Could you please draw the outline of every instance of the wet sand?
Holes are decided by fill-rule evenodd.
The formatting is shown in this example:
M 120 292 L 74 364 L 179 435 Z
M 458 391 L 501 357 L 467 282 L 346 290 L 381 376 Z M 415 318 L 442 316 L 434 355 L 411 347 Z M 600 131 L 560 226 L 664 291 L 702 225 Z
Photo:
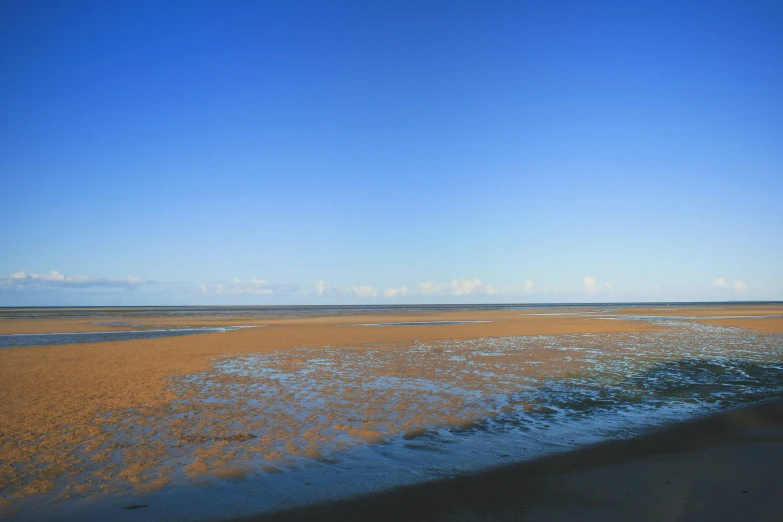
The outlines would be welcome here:
M 467 317 L 493 322 L 451 325 L 396 327 L 350 326 L 359 323 L 422 320 L 422 315 L 386 315 L 323 317 L 258 321 L 264 328 L 180 337 L 58 346 L 2 349 L 0 353 L 0 422 L 0 454 L 7 467 L 0 472 L 0 490 L 24 480 L 10 466 L 28 461 L 31 448 L 44 452 L 39 459 L 47 463 L 49 476 L 80 472 L 81 467 L 69 456 L 74 446 L 88 443 L 93 449 L 109 442 L 99 416 L 121 417 L 128 410 L 161 411 L 178 398 L 169 387 L 171 377 L 206 371 L 215 358 L 229 355 L 277 352 L 295 347 L 356 346 L 387 346 L 414 341 L 593 332 L 654 331 L 656 327 L 638 322 L 607 321 L 554 317 L 526 318 L 507 312 L 427 313 L 426 320 L 462 320 Z M 237 323 L 225 318 L 171 319 L 171 324 L 208 326 Z M 55 484 L 44 475 L 23 486 L 24 495 L 46 492 Z M 63 331 L 73 320 L 60 325 L 30 319 L 28 330 L 38 327 Z M 155 485 L 157 479 L 142 475 L 131 473 L 133 483 Z M 34 469 L 41 463 L 30 463 Z
M 110 317 L 81 317 L 9 319 L 0 319 L 0 335 L 13 334 L 118 331 L 158 326 L 171 327 L 211 327 L 245 325 L 260 325 L 310 327 L 391 322 L 444 321 L 493 321 L 498 323 L 470 333 L 458 332 L 462 339 L 481 335 L 481 331 L 492 335 L 521 334 L 573 333 L 584 331 L 627 331 L 627 327 L 620 328 L 587 326 L 582 320 L 623 315 L 634 317 L 647 316 L 685 317 L 689 316 L 714 317 L 705 320 L 720 321 L 722 316 L 748 316 L 748 320 L 738 319 L 725 319 L 727 325 L 753 328 L 757 316 L 770 315 L 783 315 L 783 305 L 745 304 L 740 305 L 690 306 L 604 306 L 549 308 L 541 307 L 523 309 L 436 311 L 403 311 L 391 313 L 384 310 L 373 313 L 352 314 L 348 312 L 330 315 L 322 314 L 304 317 L 283 317 L 272 314 L 265 316 L 240 311 L 223 314 L 174 315 L 162 313 L 156 316 L 137 316 L 139 309 L 110 309 L 114 315 Z M 764 331 L 783 332 L 783 326 L 766 326 Z M 761 322 L 779 323 L 782 318 L 770 318 Z M 443 338 L 443 332 L 432 338 Z
M 206 371 L 218 356 L 278 352 L 297 347 L 392 345 L 405 342 L 441 339 L 466 339 L 516 335 L 655 330 L 653 326 L 632 322 L 605 322 L 571 318 L 520 318 L 517 313 L 484 311 L 449 313 L 318 317 L 285 319 L 266 319 L 240 322 L 267 326 L 263 328 L 180 337 L 58 346 L 0 349 L 0 490 L 11 490 L 16 498 L 49 491 L 56 486 L 55 478 L 84 471 L 83 463 L 73 458 L 75 448 L 83 446 L 93 450 L 112 444 L 104 426 L 106 418 L 122 419 L 129 410 L 161 412 L 178 397 L 169 387 L 171 377 Z M 94 319 L 51 320 L 27 319 L 7 322 L 6 331 L 24 325 L 23 331 L 69 331 L 77 327 L 92 328 Z M 129 458 L 125 475 L 138 488 L 153 489 L 165 486 L 165 475 L 150 476 L 142 462 L 153 462 L 153 455 L 144 453 Z M 236 318 L 214 317 L 189 317 L 140 319 L 135 317 L 128 322 L 148 322 L 184 326 L 237 324 Z M 475 319 L 493 322 L 452 325 L 396 327 L 352 326 L 363 323 L 421 320 L 423 316 L 427 321 Z M 154 450 L 159 462 L 166 457 L 160 450 Z M 0 504 L 10 504 L 12 500 L 2 497 Z M 104 459 L 108 453 L 103 452 L 95 458 Z
M 687 306 L 677 305 L 662 305 L 615 307 L 618 313 L 631 316 L 670 316 L 674 317 L 681 316 L 713 316 L 717 318 L 721 316 L 745 316 L 780 315 L 783 311 L 783 305 L 777 304 L 719 304 L 717 305 L 691 305 Z
M 749 318 L 747 319 L 717 319 L 703 320 L 702 323 L 724 326 L 738 327 L 759 332 L 774 333 L 779 333 L 783 332 L 783 318 Z
M 12 319 L 0 320 L 0 335 L 17 334 L 63 333 L 88 332 L 98 332 L 114 330 L 132 330 L 133 326 L 109 326 L 102 324 L 91 324 L 98 321 L 95 319 L 88 320 L 82 319 L 63 319 Z
M 296 347 L 348 346 L 385 344 L 446 339 L 472 339 L 509 336 L 654 331 L 659 328 L 639 321 L 597 321 L 580 317 L 520 317 L 517 312 L 468 312 L 419 315 L 381 315 L 295 319 L 257 320 L 249 324 L 266 325 L 264 329 L 249 329 L 182 337 L 60 346 L 0 349 L 0 414 L 0 426 L 7 430 L 44 429 L 54 423 L 71 424 L 79 419 L 89 418 L 98 411 L 109 411 L 156 404 L 167 399 L 164 392 L 167 378 L 172 375 L 182 375 L 207 369 L 211 357 L 250 353 L 264 353 Z M 346 326 L 366 323 L 423 321 L 481 320 L 493 322 L 450 325 L 389 327 L 369 326 Z M 233 325 L 238 322 L 221 318 L 171 319 L 168 324 L 183 326 L 214 326 Z M 64 331 L 73 326 L 70 319 L 63 322 L 30 320 L 27 331 Z
M 767 522 L 780 521 L 783 510 L 783 400 L 721 413 L 663 429 L 636 439 L 603 443 L 571 452 L 447 480 L 402 488 L 366 497 L 264 516 L 236 519 L 245 522 L 261 521 L 282 522 L 301 520 L 340 521 L 396 520 L 449 521 L 515 521 L 546 522 L 623 520 L 648 521 L 710 522 L 719 520 Z
M 172 379 L 209 371 L 216 360 L 229 356 L 288 353 L 294 349 L 320 350 L 332 347 L 391 350 L 411 343 L 501 338 L 519 336 L 661 332 L 665 327 L 638 320 L 600 320 L 597 313 L 640 315 L 716 315 L 707 322 L 731 321 L 730 326 L 755 328 L 764 323 L 767 332 L 783 332 L 783 323 L 774 319 L 718 319 L 722 316 L 782 314 L 783 307 L 757 306 L 683 308 L 663 312 L 658 308 L 628 308 L 602 312 L 606 307 L 577 309 L 489 310 L 322 315 L 302 318 L 262 317 L 243 315 L 128 317 L 129 324 L 180 326 L 266 326 L 262 328 L 181 337 L 60 346 L 0 349 L 0 467 L 0 491 L 13 491 L 13 498 L 22 498 L 51 490 L 55 485 L 54 478 L 81 473 L 83 465 L 73 459 L 74 448 L 83 446 L 100 452 L 92 457 L 97 464 L 116 448 L 104 428 L 108 418 L 140 424 L 174 410 L 173 402 L 182 398 L 172 387 Z M 110 472 L 127 480 L 141 491 L 165 488 L 170 474 L 167 470 L 151 470 L 152 463 L 165 461 L 166 449 L 150 446 L 124 451 L 129 454 L 124 466 Z M 0 324 L 4 333 L 26 333 L 106 330 L 89 318 L 3 320 Z M 234 473 L 218 449 L 203 450 L 187 474 L 195 474 L 208 469 L 215 473 Z M 586 356 L 576 356 L 565 365 L 550 352 L 532 353 L 545 364 L 534 368 L 540 372 L 578 370 L 585 367 Z M 419 322 L 424 321 L 488 321 L 479 323 L 385 327 L 361 325 L 389 322 Z M 391 368 L 394 374 L 405 375 L 429 369 L 410 365 Z M 359 437 L 371 440 L 379 434 L 367 426 L 355 429 Z M 285 368 L 297 368 L 297 355 L 280 359 Z M 453 426 L 474 420 L 445 417 L 439 421 Z M 230 434 L 209 440 L 228 443 L 238 435 Z M 37 471 L 32 482 L 24 474 L 36 470 L 45 465 L 45 474 Z M 215 452 L 214 463 L 207 464 L 209 451 Z M 0 506 L 12 503 L 7 496 L 1 497 Z M 135 418 L 127 414 L 131 409 L 139 412 Z M 570 315 L 539 315 L 548 312 Z

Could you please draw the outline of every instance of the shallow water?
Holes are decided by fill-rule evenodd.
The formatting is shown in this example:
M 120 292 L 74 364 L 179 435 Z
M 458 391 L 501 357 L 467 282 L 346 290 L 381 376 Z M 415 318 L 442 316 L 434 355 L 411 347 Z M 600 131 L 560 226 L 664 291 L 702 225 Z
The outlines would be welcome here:
M 697 320 L 712 320 L 735 319 L 754 319 L 781 318 L 783 315 L 776 314 L 772 315 L 758 315 L 722 315 L 718 316 L 712 315 L 681 315 L 675 316 L 639 315 L 635 316 L 631 315 L 607 315 L 599 317 L 595 317 L 595 319 L 620 320 L 632 320 L 655 321 L 661 320 L 670 321 Z M 541 316 L 546 314 L 537 314 Z M 557 314 L 548 314 L 552 316 Z
M 240 328 L 247 328 L 243 327 L 187 328 L 176 328 L 95 332 L 48 333 L 42 334 L 18 334 L 0 335 L 0 349 L 7 348 L 73 344 L 115 341 L 124 341 L 142 339 L 148 339 L 230 331 Z
M 400 322 L 372 323 L 350 325 L 353 326 L 375 326 L 379 327 L 388 326 L 426 326 L 449 325 L 485 323 L 491 322 L 492 321 L 464 320 L 453 320 L 451 321 L 422 321 Z

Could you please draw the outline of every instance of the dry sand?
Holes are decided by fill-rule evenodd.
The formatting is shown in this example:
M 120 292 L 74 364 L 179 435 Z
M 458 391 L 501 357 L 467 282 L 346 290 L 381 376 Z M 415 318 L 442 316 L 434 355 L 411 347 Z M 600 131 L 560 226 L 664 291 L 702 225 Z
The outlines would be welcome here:
M 371 496 L 242 520 L 250 521 L 286 522 L 297 520 L 341 521 L 375 521 L 420 520 L 449 522 L 512 521 L 543 522 L 588 521 L 710 522 L 723 520 L 736 521 L 775 522 L 782 520 L 783 509 L 783 400 L 722 413 L 668 428 L 637 439 L 604 443 L 568 453 L 447 480 L 402 488 Z

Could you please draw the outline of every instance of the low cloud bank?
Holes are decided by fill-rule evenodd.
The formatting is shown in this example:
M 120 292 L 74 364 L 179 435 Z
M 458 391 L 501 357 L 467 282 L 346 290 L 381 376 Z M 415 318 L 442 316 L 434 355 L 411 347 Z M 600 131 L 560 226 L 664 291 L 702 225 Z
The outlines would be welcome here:
M 414 291 L 410 291 L 406 285 L 386 288 L 381 290 L 372 285 L 346 286 L 334 285 L 321 280 L 314 283 L 315 292 L 318 296 L 330 298 L 341 297 L 352 297 L 363 298 L 380 296 L 391 299 L 409 296 L 451 296 L 455 297 L 474 296 L 492 296 L 526 294 L 533 294 L 536 290 L 535 283 L 531 280 L 527 280 L 520 286 L 497 287 L 485 284 L 481 279 L 474 279 L 462 278 L 444 282 L 427 281 L 419 284 Z
M 278 284 L 271 284 L 261 279 L 254 278 L 250 280 L 245 281 L 238 279 L 234 279 L 230 281 L 220 281 L 208 283 L 204 283 L 200 285 L 200 290 L 202 294 L 213 295 L 287 295 L 295 292 L 299 289 L 297 285 Z
M 0 277 L 0 288 L 5 289 L 28 290 L 60 288 L 65 289 L 105 288 L 110 289 L 134 289 L 143 285 L 152 284 L 151 280 L 130 276 L 120 279 L 114 279 L 83 275 L 69 276 L 53 269 L 48 273 L 30 273 L 23 271 L 16 272 L 7 277 Z

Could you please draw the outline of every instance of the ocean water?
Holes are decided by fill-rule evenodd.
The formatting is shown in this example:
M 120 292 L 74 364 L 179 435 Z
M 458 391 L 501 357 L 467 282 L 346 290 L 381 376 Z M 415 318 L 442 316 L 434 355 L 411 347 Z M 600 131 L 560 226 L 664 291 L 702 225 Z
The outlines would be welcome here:
M 124 319 L 137 317 L 218 316 L 274 317 L 304 317 L 314 315 L 349 315 L 365 313 L 435 312 L 442 311 L 558 309 L 565 311 L 579 307 L 599 307 L 603 309 L 611 309 L 618 306 L 629 307 L 647 307 L 651 306 L 665 310 L 668 305 L 664 303 L 640 303 L 576 303 L 554 304 L 473 304 L 447 305 L 395 305 L 391 306 L 377 305 L 311 306 L 221 306 L 217 307 L 203 306 L 133 307 L 0 307 L 0 319 L 47 318 L 85 318 L 106 319 L 119 318 Z M 671 307 L 701 307 L 706 305 L 711 307 L 734 306 L 745 303 L 740 302 L 720 303 L 721 302 L 695 303 L 671 303 Z M 754 301 L 752 304 L 763 304 Z M 775 301 L 769 304 L 780 304 Z
M 572 449 L 601 440 L 630 437 L 669 422 L 778 397 L 783 393 L 783 336 L 699 323 L 672 317 L 646 317 L 638 319 L 668 327 L 662 331 L 513 337 L 358 346 L 303 347 L 272 353 L 235 355 L 217 359 L 209 371 L 171 378 L 168 391 L 178 398 L 164 407 L 109 414 L 100 420 L 105 438 L 80 448 L 71 455 L 82 462 L 70 476 L 60 477 L 44 503 L 34 496 L 22 500 L 18 519 L 75 519 L 106 517 L 116 520 L 194 520 L 255 514 L 449 476 Z M 165 476 L 167 486 L 155 491 L 139 492 L 135 483 L 155 480 Z M 130 478 L 127 469 L 144 469 Z

